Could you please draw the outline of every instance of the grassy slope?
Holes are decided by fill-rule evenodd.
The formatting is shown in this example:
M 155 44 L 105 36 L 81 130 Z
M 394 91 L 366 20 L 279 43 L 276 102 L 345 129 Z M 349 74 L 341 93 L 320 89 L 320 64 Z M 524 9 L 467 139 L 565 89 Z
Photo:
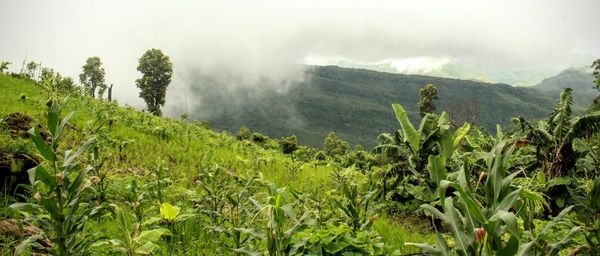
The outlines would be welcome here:
M 244 175 L 250 172 L 261 172 L 266 180 L 273 182 L 281 187 L 289 187 L 301 191 L 315 191 L 314 188 L 322 188 L 321 192 L 331 188 L 328 176 L 331 167 L 323 165 L 316 166 L 304 164 L 302 174 L 293 182 L 287 173 L 285 165 L 290 159 L 278 151 L 263 149 L 255 145 L 247 145 L 224 133 L 217 133 L 194 124 L 187 124 L 179 120 L 159 118 L 131 109 L 119 107 L 110 107 L 108 103 L 82 97 L 70 97 L 67 107 L 63 115 L 71 111 L 76 111 L 64 143 L 70 148 L 79 145 L 89 132 L 89 128 L 102 110 L 111 111 L 116 120 L 111 128 L 106 127 L 106 134 L 117 144 L 130 140 L 120 153 L 117 146 L 105 149 L 102 154 L 108 157 L 107 165 L 109 182 L 108 192 L 109 200 L 118 200 L 132 180 L 137 180 L 141 185 L 153 179 L 150 174 L 160 160 L 168 161 L 169 174 L 174 182 L 168 189 L 166 201 L 174 202 L 185 201 L 189 199 L 184 196 L 186 191 L 196 190 L 193 185 L 193 181 L 202 168 L 217 164 Z M 0 119 L 13 112 L 21 112 L 33 117 L 35 122 L 43 122 L 44 117 L 46 94 L 41 87 L 33 82 L 0 75 Z M 415 241 L 432 240 L 431 235 L 424 235 L 408 224 L 382 218 L 373 226 L 394 248 L 401 248 L 404 241 Z M 112 234 L 118 229 L 112 220 L 106 219 L 97 223 L 94 229 L 105 230 Z M 8 136 L 3 130 L 1 138 L 7 140 Z M 28 100 L 20 100 L 21 95 L 26 95 Z

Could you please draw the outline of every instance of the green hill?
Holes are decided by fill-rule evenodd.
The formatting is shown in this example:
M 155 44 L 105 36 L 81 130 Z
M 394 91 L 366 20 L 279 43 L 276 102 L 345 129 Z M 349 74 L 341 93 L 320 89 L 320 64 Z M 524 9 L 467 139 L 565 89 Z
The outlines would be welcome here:
M 232 227 L 243 227 L 247 231 L 262 232 L 266 222 L 254 205 L 268 199 L 272 183 L 280 195 L 285 195 L 284 202 L 293 202 L 300 191 L 318 199 L 335 193 L 336 183 L 332 183 L 330 174 L 337 168 L 326 161 L 318 162 L 307 159 L 300 161 L 282 153 L 277 142 L 258 142 L 240 141 L 225 133 L 217 133 L 205 127 L 204 123 L 158 117 L 110 102 L 98 100 L 76 94 L 55 94 L 33 81 L 0 74 L 0 177 L 2 181 L 0 201 L 0 254 L 10 254 L 22 239 L 12 240 L 11 236 L 5 236 L 12 219 L 20 219 L 21 215 L 8 207 L 19 198 L 33 202 L 33 196 L 12 193 L 24 193 L 14 182 L 29 184 L 27 170 L 43 160 L 28 137 L 27 131 L 34 126 L 49 143 L 49 135 L 46 108 L 49 96 L 67 99 L 60 119 L 74 111 L 74 115 L 65 128 L 57 150 L 59 160 L 66 159 L 69 150 L 75 151 L 90 138 L 95 137 L 99 152 L 95 157 L 91 155 L 90 150 L 81 155 L 81 166 L 90 165 L 96 167 L 85 180 L 100 176 L 105 185 L 105 201 L 111 203 L 110 208 L 118 207 L 122 209 L 131 228 L 137 222 L 147 230 L 158 225 L 150 221 L 161 221 L 162 211 L 157 195 L 160 191 L 164 201 L 176 206 L 183 216 L 196 216 L 191 219 L 175 219 L 171 226 L 172 237 L 153 242 L 159 246 L 151 250 L 162 255 L 223 255 L 223 244 L 215 244 L 216 239 L 227 241 Z M 415 248 L 403 248 L 405 241 L 433 241 L 432 236 L 420 227 L 382 216 L 369 229 L 383 237 L 376 240 L 386 242 L 390 249 L 399 249 L 404 252 L 415 252 Z M 116 221 L 114 214 L 108 213 L 86 222 L 86 233 L 102 232 L 106 237 L 122 239 L 123 225 Z M 229 218 L 220 212 L 231 214 L 230 218 L 237 223 L 220 223 L 226 230 L 200 216 L 213 216 L 210 204 L 215 202 L 220 219 Z M 366 176 L 352 168 L 336 175 L 351 175 L 355 179 L 366 180 Z M 114 255 L 107 245 L 94 248 L 94 255 Z M 243 217 L 230 210 L 233 205 L 245 208 Z M 228 201 L 248 193 L 247 198 L 236 204 Z M 340 240 L 350 231 L 338 229 Z M 251 238 L 255 246 L 261 246 L 260 238 Z M 82 203 L 80 209 L 97 206 Z M 86 197 L 86 202 L 97 200 Z M 25 222 L 25 229 L 32 228 Z
M 418 115 L 416 105 L 421 87 L 429 83 L 437 85 L 439 94 L 438 111 L 445 110 L 457 119 L 456 122 L 469 121 L 475 116 L 476 123 L 494 131 L 497 123 L 508 125 L 511 117 L 522 115 L 532 119 L 545 117 L 559 98 L 556 92 L 541 92 L 535 89 L 498 84 L 415 75 L 394 74 L 357 69 L 341 68 L 333 66 L 314 66 L 307 69 L 305 79 L 292 87 L 287 93 L 279 93 L 273 90 L 262 90 L 259 97 L 253 97 L 259 85 L 242 87 L 235 90 L 223 90 L 224 85 L 219 85 L 216 79 L 199 78 L 194 86 L 201 103 L 198 109 L 192 113 L 193 117 L 208 121 L 214 129 L 235 132 L 244 124 L 253 130 L 275 137 L 287 136 L 293 134 L 298 136 L 300 143 L 320 147 L 328 132 L 335 131 L 344 139 L 352 143 L 370 147 L 375 145 L 377 135 L 383 132 L 389 132 L 398 128 L 390 107 L 392 103 L 399 103 L 406 107 L 412 120 L 416 122 Z M 589 103 L 576 99 L 576 111 L 582 111 Z

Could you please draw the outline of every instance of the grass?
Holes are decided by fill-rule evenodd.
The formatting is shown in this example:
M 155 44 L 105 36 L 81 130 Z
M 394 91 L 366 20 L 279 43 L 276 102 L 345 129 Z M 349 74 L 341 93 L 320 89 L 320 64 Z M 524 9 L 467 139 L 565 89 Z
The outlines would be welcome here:
M 285 164 L 293 161 L 278 150 L 263 148 L 255 144 L 249 144 L 238 141 L 227 133 L 216 133 L 199 123 L 182 120 L 156 117 L 130 108 L 119 107 L 114 103 L 96 100 L 80 96 L 70 96 L 63 116 L 72 111 L 76 112 L 72 120 L 62 147 L 69 150 L 81 144 L 82 139 L 97 134 L 103 146 L 104 168 L 107 172 L 108 185 L 107 190 L 108 200 L 124 207 L 126 198 L 136 196 L 130 194 L 132 182 L 136 182 L 140 186 L 149 186 L 154 180 L 152 173 L 160 161 L 165 160 L 168 168 L 167 177 L 170 184 L 165 191 L 166 201 L 182 205 L 191 202 L 195 195 L 199 195 L 203 192 L 193 185 L 203 170 L 219 167 L 243 177 L 261 176 L 265 180 L 277 185 L 301 192 L 320 193 L 333 189 L 329 174 L 333 167 L 325 164 L 304 163 L 300 175 L 292 179 Z M 39 85 L 32 81 L 14 78 L 0 74 L 0 119 L 11 113 L 20 112 L 32 117 L 35 123 L 43 123 L 47 93 Z M 411 220 L 383 217 L 374 224 L 374 228 L 383 238 L 387 245 L 402 252 L 414 252 L 414 250 L 403 246 L 403 242 L 431 242 L 434 237 L 421 226 L 411 224 Z M 190 235 L 184 236 L 188 241 L 185 248 L 177 247 L 176 252 L 163 245 L 162 249 L 164 254 L 201 253 L 212 250 L 210 237 L 193 237 L 194 234 L 199 235 L 197 225 L 203 225 L 207 223 L 189 222 L 175 227 Z M 118 228 L 112 216 L 106 216 L 87 225 L 90 230 L 105 231 L 110 237 L 118 233 Z M 2 201 L 3 209 L 0 213 L 0 218 L 15 218 L 15 214 L 8 211 L 5 207 L 9 204 Z M 4 147 L 6 141 L 11 140 L 9 134 L 3 131 L 0 135 L 0 147 Z M 146 211 L 149 215 L 158 213 L 157 205 L 150 205 Z M 13 241 L 1 241 L 3 245 L 0 249 L 13 246 Z M 96 131 L 103 121 L 101 128 Z

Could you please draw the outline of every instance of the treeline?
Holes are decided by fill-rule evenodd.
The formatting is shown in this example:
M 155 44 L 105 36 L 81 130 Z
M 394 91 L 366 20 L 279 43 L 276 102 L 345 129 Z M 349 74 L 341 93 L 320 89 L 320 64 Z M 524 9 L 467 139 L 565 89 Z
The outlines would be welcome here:
M 58 72 L 54 72 L 52 68 L 43 67 L 42 64 L 34 61 L 27 62 L 24 60 L 19 73 L 9 73 L 14 77 L 29 79 L 38 82 L 51 91 L 74 94 L 85 95 L 95 98 L 104 99 L 104 94 L 108 89 L 108 94 L 107 99 L 111 102 L 113 85 L 108 86 L 105 80 L 106 71 L 100 57 L 94 56 L 86 59 L 85 63 L 82 67 L 82 71 L 79 77 L 79 85 L 70 77 L 64 77 Z M 170 60 L 170 58 L 159 49 L 148 49 L 139 60 L 137 70 L 142 73 L 142 77 L 138 78 L 135 82 L 140 91 L 139 96 L 146 102 L 148 111 L 153 114 L 158 116 L 162 115 L 161 106 L 164 106 L 167 87 L 170 84 L 173 73 L 173 65 Z M 4 73 L 12 63 L 7 61 L 0 62 L 0 73 Z

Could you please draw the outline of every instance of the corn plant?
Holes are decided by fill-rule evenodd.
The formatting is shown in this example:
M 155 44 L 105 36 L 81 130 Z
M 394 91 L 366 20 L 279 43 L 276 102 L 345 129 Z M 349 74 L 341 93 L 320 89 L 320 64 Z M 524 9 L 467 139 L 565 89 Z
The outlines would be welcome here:
M 162 237 L 170 235 L 170 231 L 165 228 L 160 228 L 141 231 L 138 227 L 140 223 L 136 224 L 136 228 L 130 231 L 130 224 L 121 208 L 116 207 L 115 210 L 121 237 L 95 243 L 94 246 L 100 246 L 107 245 L 111 247 L 111 253 L 118 252 L 128 256 L 139 255 L 150 255 L 161 249 L 160 246 L 156 244 Z
M 154 180 L 150 185 L 152 190 L 155 190 L 153 194 L 161 205 L 164 201 L 164 195 L 163 193 L 164 191 L 171 181 L 168 177 L 165 176 L 168 169 L 166 162 L 163 160 L 158 164 L 157 168 L 153 171 Z
M 222 221 L 220 225 L 212 229 L 222 235 L 221 239 L 222 247 L 226 249 L 231 249 L 244 248 L 246 243 L 252 239 L 252 235 L 248 235 L 245 231 L 251 226 L 249 222 L 253 212 L 250 203 L 249 198 L 254 191 L 257 182 L 252 178 L 248 180 L 239 178 L 239 179 L 232 182 L 234 187 L 229 189 L 229 193 L 225 195 L 227 202 L 226 211 L 222 211 Z
M 45 232 L 39 236 L 47 236 L 52 242 L 52 254 L 61 255 L 79 255 L 86 254 L 93 236 L 85 233 L 84 228 L 86 221 L 97 213 L 97 209 L 90 206 L 87 201 L 93 194 L 92 184 L 98 181 L 98 177 L 87 178 L 88 173 L 93 167 L 81 167 L 80 158 L 94 142 L 94 137 L 90 138 L 75 152 L 69 150 L 62 152 L 58 149 L 60 141 L 64 135 L 64 129 L 74 113 L 70 113 L 63 120 L 59 117 L 62 109 L 57 102 L 51 100 L 47 114 L 47 126 L 52 138 L 49 146 L 35 128 L 29 130 L 30 137 L 43 161 L 36 167 L 28 171 L 34 194 L 35 203 L 16 203 L 9 207 L 24 214 L 27 221 L 37 222 Z M 64 152 L 64 157 L 59 156 Z
M 252 199 L 252 202 L 256 205 L 257 212 L 253 218 L 255 221 L 259 216 L 263 216 L 263 228 L 257 229 L 238 229 L 242 232 L 262 241 L 265 248 L 262 253 L 248 248 L 243 248 L 231 249 L 232 252 L 250 255 L 268 255 L 272 256 L 289 255 L 294 245 L 293 240 L 293 236 L 305 228 L 309 223 L 309 217 L 310 213 L 306 211 L 299 217 L 294 210 L 294 206 L 298 201 L 299 195 L 295 193 L 290 193 L 294 200 L 286 204 L 286 197 L 288 196 L 283 188 L 277 188 L 272 184 L 267 185 L 268 191 L 266 201 L 264 204 Z
M 506 153 L 501 153 L 506 143 L 501 143 L 495 147 L 488 161 L 489 172 L 486 184 L 486 193 L 487 205 L 483 206 L 478 204 L 475 200 L 467 182 L 464 168 L 459 172 L 458 183 L 453 183 L 446 180 L 440 181 L 439 195 L 445 195 L 447 188 L 451 186 L 461 194 L 458 201 L 451 197 L 447 197 L 442 200 L 442 211 L 429 204 L 425 204 L 420 207 L 445 222 L 449 227 L 455 242 L 454 248 L 450 247 L 438 232 L 435 247 L 425 244 L 406 243 L 421 248 L 424 252 L 438 255 L 442 255 L 452 252 L 462 255 L 480 255 L 484 250 L 489 253 L 500 252 L 506 255 L 514 255 L 518 249 L 518 231 L 516 217 L 509 211 L 519 195 L 520 190 L 511 189 L 510 182 L 517 173 L 506 176 L 506 164 L 512 148 Z M 508 231 L 510 238 L 508 243 L 503 244 L 504 231 Z
M 377 217 L 376 213 L 379 208 L 377 205 L 371 205 L 374 198 L 377 193 L 377 190 L 370 191 L 364 195 L 360 193 L 357 185 L 353 183 L 349 185 L 345 183 L 342 187 L 342 193 L 343 199 L 332 198 L 332 205 L 336 212 L 340 213 L 343 217 L 343 218 L 352 229 L 355 232 L 362 230 L 367 230 L 372 224 Z
M 508 173 L 509 158 L 514 150 L 514 146 L 506 147 L 506 141 L 502 141 L 496 145 L 487 157 L 487 179 L 484 186 L 485 200 L 478 200 L 466 178 L 466 173 L 464 167 L 459 171 L 456 183 L 445 180 L 440 181 L 439 195 L 444 195 L 447 188 L 451 187 L 456 190 L 457 200 L 452 196 L 446 197 L 442 202 L 441 211 L 431 205 L 427 204 L 420 206 L 426 211 L 445 222 L 448 226 L 454 240 L 454 245 L 450 246 L 438 232 L 436 245 L 408 243 L 406 244 L 420 247 L 424 252 L 436 255 L 445 255 L 452 253 L 463 255 L 527 255 L 535 247 L 537 242 L 551 225 L 546 227 L 538 236 L 522 236 L 515 211 L 516 202 L 526 195 L 522 194 L 523 189 L 512 185 L 512 181 L 519 172 Z M 565 239 L 562 244 L 566 244 L 578 230 L 573 230 Z M 556 220 L 560 220 L 571 208 L 567 208 Z
M 106 177 L 106 173 L 102 170 L 106 160 L 105 158 L 101 156 L 101 152 L 100 147 L 96 141 L 92 147 L 90 155 L 90 160 L 93 167 L 91 171 L 94 176 L 99 178 L 96 184 L 98 194 L 98 198 L 97 198 L 99 202 L 104 202 L 106 199 L 106 190 L 107 184 Z

